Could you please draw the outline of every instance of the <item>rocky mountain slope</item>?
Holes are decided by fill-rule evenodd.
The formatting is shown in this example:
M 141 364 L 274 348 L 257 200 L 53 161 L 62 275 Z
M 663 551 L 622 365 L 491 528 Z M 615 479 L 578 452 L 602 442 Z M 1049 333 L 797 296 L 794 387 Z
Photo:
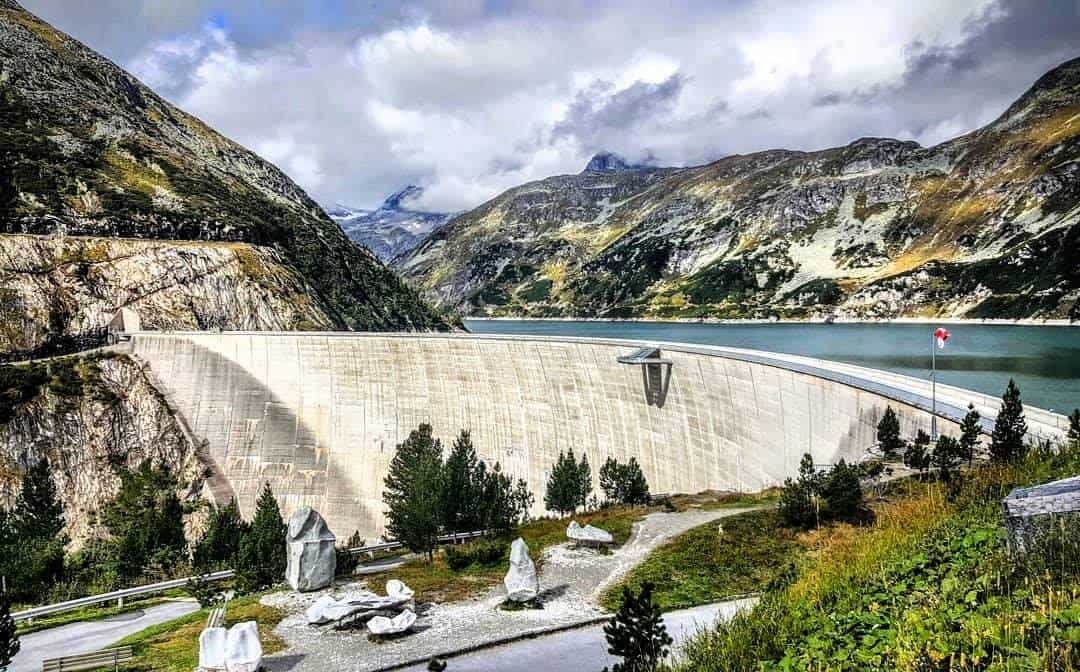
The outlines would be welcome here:
M 18 494 L 23 470 L 43 458 L 49 458 L 56 487 L 64 505 L 66 529 L 76 548 L 100 530 L 95 515 L 115 495 L 120 485 L 119 471 L 123 468 L 135 469 L 145 460 L 167 464 L 181 483 L 183 500 L 195 503 L 204 493 L 208 468 L 139 363 L 123 355 L 106 353 L 80 357 L 65 357 L 30 365 L 0 366 L 0 506 L 10 506 Z M 187 524 L 197 528 L 206 512 L 201 511 L 188 517 Z
M 379 330 L 447 328 L 446 321 L 367 250 L 352 243 L 315 202 L 277 168 L 164 101 L 122 69 L 27 12 L 12 0 L 0 0 L 0 264 L 0 301 L 6 314 L 0 352 L 32 352 L 81 337 L 105 324 L 112 311 L 124 305 L 136 309 L 146 328 L 217 326 L 229 328 L 317 327 Z M 11 238 L 11 234 L 33 234 L 37 242 Z M 73 246 L 94 254 L 71 257 Z M 148 253 L 157 259 L 147 266 L 139 262 Z M 71 236 L 84 237 L 78 244 L 64 241 Z M 246 296 L 226 295 L 238 287 Z M 240 302 L 258 296 L 254 306 Z
M 400 255 L 410 251 L 420 244 L 435 230 L 451 218 L 450 214 L 429 212 L 412 209 L 410 205 L 424 192 L 421 187 L 411 185 L 388 197 L 377 210 L 363 210 L 339 204 L 326 210 L 331 218 L 338 223 L 351 240 L 370 249 L 380 259 L 387 262 Z
M 589 165 L 617 169 L 554 177 L 515 188 L 454 219 L 396 265 L 437 302 L 469 314 L 545 316 L 678 317 L 873 317 L 924 316 L 1080 318 L 1080 62 L 1077 58 L 1049 72 L 997 119 L 986 127 L 931 148 L 892 139 L 863 138 L 846 146 L 812 152 L 777 150 L 728 157 L 704 166 L 679 170 L 632 167 L 603 159 Z

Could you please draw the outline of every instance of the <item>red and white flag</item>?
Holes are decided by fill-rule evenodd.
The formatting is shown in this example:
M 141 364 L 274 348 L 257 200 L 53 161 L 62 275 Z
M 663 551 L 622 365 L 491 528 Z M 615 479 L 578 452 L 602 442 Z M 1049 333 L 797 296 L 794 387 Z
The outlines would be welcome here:
M 939 349 L 944 349 L 946 342 L 950 336 L 949 332 L 945 329 L 940 327 L 935 330 L 933 335 L 936 340 Z

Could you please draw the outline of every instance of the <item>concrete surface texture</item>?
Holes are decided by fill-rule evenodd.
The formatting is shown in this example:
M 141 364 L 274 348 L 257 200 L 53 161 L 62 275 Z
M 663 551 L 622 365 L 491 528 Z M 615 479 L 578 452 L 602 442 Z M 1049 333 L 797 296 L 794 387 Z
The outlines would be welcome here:
M 609 615 L 596 603 L 602 591 L 647 557 L 652 550 L 692 528 L 747 511 L 747 509 L 722 509 L 650 514 L 635 525 L 630 540 L 609 554 L 600 554 L 594 549 L 582 549 L 569 542 L 546 548 L 540 567 L 540 600 L 544 608 L 509 611 L 498 609 L 508 593 L 500 584 L 480 598 L 444 604 L 419 604 L 417 623 L 408 637 L 375 644 L 367 639 L 365 630 L 337 631 L 327 627 L 309 626 L 304 611 L 326 592 L 301 594 L 282 591 L 262 597 L 262 602 L 289 612 L 274 631 L 285 641 L 287 649 L 264 660 L 267 667 L 274 672 L 368 672 L 522 636 L 540 634 L 552 629 L 592 623 Z M 335 595 L 362 587 L 354 584 L 336 587 Z M 370 579 L 368 587 L 379 588 L 379 578 Z
M 396 445 L 421 423 L 430 423 L 447 448 L 460 429 L 468 429 L 482 458 L 527 481 L 541 509 L 545 482 L 560 450 L 587 454 L 595 478 L 606 457 L 638 460 L 654 492 L 698 492 L 706 489 L 755 490 L 777 484 L 796 471 L 802 454 L 809 451 L 818 464 L 859 457 L 875 443 L 876 423 L 888 403 L 897 410 L 905 435 L 929 426 L 929 386 L 922 381 L 824 361 L 715 347 L 662 344 L 662 356 L 673 366 L 620 364 L 617 360 L 643 346 L 642 342 L 505 336 L 323 333 L 141 333 L 132 336 L 131 354 L 149 364 L 166 399 L 205 444 L 210 467 L 236 493 L 243 513 L 250 516 L 262 484 L 269 481 L 287 516 L 304 504 L 319 510 L 341 537 L 356 531 L 371 539 L 383 532 L 382 484 Z M 976 394 L 939 385 L 941 413 L 955 417 Z M 956 423 L 942 419 L 939 431 L 957 433 Z
M 21 648 L 7 672 L 40 672 L 43 660 L 63 656 L 71 656 L 88 653 L 107 648 L 123 638 L 149 627 L 175 619 L 198 610 L 200 605 L 193 601 L 170 601 L 150 607 L 95 621 L 84 621 L 37 632 L 20 637 Z

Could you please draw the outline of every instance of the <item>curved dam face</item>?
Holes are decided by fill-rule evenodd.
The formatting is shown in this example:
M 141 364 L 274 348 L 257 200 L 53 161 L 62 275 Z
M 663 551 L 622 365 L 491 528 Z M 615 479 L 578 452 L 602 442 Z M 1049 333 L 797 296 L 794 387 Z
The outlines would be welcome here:
M 802 453 L 810 452 L 818 464 L 860 457 L 875 443 L 876 423 L 889 403 L 898 411 L 905 434 L 930 425 L 924 397 L 890 393 L 891 388 L 793 361 L 772 361 L 763 353 L 671 344 L 661 345 L 660 360 L 620 363 L 645 344 L 627 341 L 457 335 L 396 335 L 301 333 L 137 333 L 131 339 L 132 354 L 150 365 L 161 391 L 199 439 L 206 441 L 205 453 L 224 488 L 215 488 L 217 498 L 231 489 L 248 517 L 264 482 L 269 482 L 286 515 L 303 504 L 318 509 L 340 537 L 358 530 L 369 539 L 383 532 L 382 483 L 397 444 L 421 423 L 430 423 L 447 451 L 460 430 L 469 429 L 480 457 L 529 482 L 541 514 L 545 482 L 560 450 L 587 454 L 595 478 L 605 458 L 638 459 L 654 493 L 697 492 L 708 489 L 753 491 L 776 484 L 796 472 Z M 939 431 L 957 433 L 954 421 L 942 419 Z M 938 408 L 956 418 L 957 407 Z

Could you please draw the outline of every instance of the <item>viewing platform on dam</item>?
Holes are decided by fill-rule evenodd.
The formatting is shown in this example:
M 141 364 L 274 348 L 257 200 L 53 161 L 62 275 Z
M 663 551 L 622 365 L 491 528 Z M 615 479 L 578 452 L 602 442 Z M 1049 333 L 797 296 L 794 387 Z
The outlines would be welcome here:
M 810 453 L 818 464 L 860 460 L 876 443 L 876 423 L 889 404 L 897 411 L 904 437 L 930 428 L 931 382 L 879 370 L 806 357 L 717 346 L 615 339 L 478 334 L 307 332 L 135 332 L 122 347 L 149 366 L 164 396 L 204 447 L 211 467 L 249 513 L 263 483 L 269 481 L 287 512 L 306 504 L 323 512 L 333 529 L 373 536 L 383 530 L 382 482 L 396 445 L 421 423 L 428 423 L 447 447 L 460 430 L 469 429 L 480 456 L 540 493 L 558 453 L 568 449 L 585 454 L 595 470 L 606 458 L 637 459 L 655 491 L 756 490 L 778 484 L 796 472 L 802 454 Z M 938 431 L 955 435 L 970 402 L 982 414 L 984 430 L 991 429 L 1001 400 L 964 389 L 937 384 Z M 1028 406 L 1027 417 L 1032 437 L 1053 439 L 1064 434 L 1067 418 Z

